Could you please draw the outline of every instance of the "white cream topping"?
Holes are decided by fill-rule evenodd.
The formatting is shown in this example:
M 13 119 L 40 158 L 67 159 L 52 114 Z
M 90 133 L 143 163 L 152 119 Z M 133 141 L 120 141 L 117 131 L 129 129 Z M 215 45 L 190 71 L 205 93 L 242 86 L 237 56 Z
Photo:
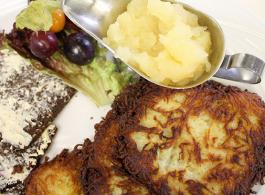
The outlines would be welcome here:
M 28 64 L 29 62 L 21 57 L 20 55 L 10 55 L 9 56 L 10 52 L 8 49 L 4 49 L 0 51 L 3 56 L 3 57 L 2 61 L 0 58 L 0 62 L 1 64 L 1 60 L 4 65 L 2 69 L 1 67 L 1 77 L 0 82 L 5 82 L 9 79 L 15 74 L 20 74 L 22 71 L 22 67 L 24 66 L 21 66 L 21 62 L 26 63 Z
M 1 131 L 3 141 L 11 144 L 16 146 L 20 145 L 25 146 L 29 145 L 32 139 L 31 135 L 24 131 L 22 127 L 26 127 L 28 125 L 27 124 L 23 118 L 25 118 L 22 113 L 16 113 L 18 112 L 12 110 L 8 107 L 0 104 L 0 111 L 1 115 L 0 120 L 0 133 Z
M 30 62 L 19 55 L 14 51 L 4 49 L 0 51 L 0 142 L 8 143 L 18 148 L 22 149 L 29 146 L 34 136 L 28 133 L 27 129 L 33 128 L 39 126 L 42 118 L 47 117 L 51 117 L 52 112 L 51 108 L 54 107 L 58 98 L 63 99 L 69 95 L 66 91 L 66 86 L 58 79 L 40 73 L 34 69 Z
M 54 135 L 56 127 L 53 124 L 46 128 L 53 120 L 52 115 L 59 101 L 64 104 L 70 99 L 67 86 L 60 80 L 56 78 L 48 76 L 35 70 L 28 60 L 24 59 L 13 50 L 5 49 L 0 50 L 0 191 L 13 184 L 14 191 L 23 187 L 17 182 L 23 182 L 37 163 L 37 159 L 43 156 L 51 141 L 52 135 Z M 20 173 L 14 173 L 14 167 L 19 165 L 22 170 Z M 6 194 L 13 194 L 13 189 L 10 188 L 11 193 Z
M 18 181 L 24 181 L 25 179 L 29 174 L 33 167 L 37 162 L 37 158 L 43 156 L 45 151 L 48 147 L 51 142 L 52 137 L 55 133 L 56 128 L 55 125 L 51 124 L 42 134 L 40 138 L 35 142 L 33 143 L 31 147 L 27 149 L 23 152 L 18 154 L 15 154 L 11 153 L 6 155 L 0 156 L 0 189 L 4 188 L 7 184 L 12 185 L 10 184 L 14 184 Z M 13 173 L 15 165 L 22 165 L 23 169 L 24 170 L 20 173 Z

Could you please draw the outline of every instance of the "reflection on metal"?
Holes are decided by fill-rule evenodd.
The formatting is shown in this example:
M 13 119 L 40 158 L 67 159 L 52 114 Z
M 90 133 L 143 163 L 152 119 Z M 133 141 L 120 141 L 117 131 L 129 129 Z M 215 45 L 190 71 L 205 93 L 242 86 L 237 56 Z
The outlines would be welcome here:
M 260 83 L 261 81 L 262 74 L 264 70 L 265 64 L 262 60 L 252 55 L 246 54 L 234 54 L 236 55 L 229 56 L 227 55 L 224 60 L 222 65 L 218 71 L 214 76 L 217 77 L 221 78 L 225 78 L 229 80 L 237 81 L 254 84 Z

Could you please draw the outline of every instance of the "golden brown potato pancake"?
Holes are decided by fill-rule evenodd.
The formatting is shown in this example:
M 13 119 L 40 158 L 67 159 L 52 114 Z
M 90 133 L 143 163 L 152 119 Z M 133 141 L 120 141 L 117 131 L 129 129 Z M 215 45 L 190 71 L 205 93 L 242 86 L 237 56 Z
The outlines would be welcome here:
M 111 155 L 112 146 L 111 143 L 115 139 L 111 135 L 116 129 L 111 127 L 107 129 L 110 134 L 101 140 L 105 142 L 101 146 L 92 143 L 87 139 L 83 145 L 77 145 L 72 152 L 64 151 L 54 159 L 43 164 L 32 172 L 26 183 L 26 195 L 66 195 L 101 194 L 111 194 L 116 195 L 121 194 L 142 195 L 149 194 L 147 189 L 132 178 L 129 178 L 124 172 L 115 168 Z M 104 122 L 98 125 L 98 131 L 100 125 L 104 126 Z
M 69 152 L 68 150 L 64 150 L 57 156 L 52 160 L 41 165 L 33 171 L 27 180 L 25 190 L 26 195 L 83 195 L 81 184 L 80 175 L 80 171 L 82 163 L 82 145 L 77 145 L 73 151 Z M 87 139 L 83 145 L 89 145 L 92 143 Z
M 249 194 L 253 185 L 258 182 L 262 182 L 265 174 L 265 105 L 257 95 L 239 89 L 235 87 L 225 86 L 213 81 L 208 82 L 198 87 L 185 90 L 171 90 L 157 86 L 145 81 L 141 81 L 133 86 L 128 87 L 116 100 L 111 111 L 113 122 L 118 125 L 119 133 L 116 146 L 117 153 L 115 157 L 122 163 L 124 169 L 134 178 L 145 185 L 156 194 L 190 194 L 194 195 L 207 194 L 243 194 Z M 102 147 L 100 154 L 109 147 L 115 142 Z M 105 140 L 110 134 L 105 133 Z M 104 128 L 108 128 L 110 122 Z

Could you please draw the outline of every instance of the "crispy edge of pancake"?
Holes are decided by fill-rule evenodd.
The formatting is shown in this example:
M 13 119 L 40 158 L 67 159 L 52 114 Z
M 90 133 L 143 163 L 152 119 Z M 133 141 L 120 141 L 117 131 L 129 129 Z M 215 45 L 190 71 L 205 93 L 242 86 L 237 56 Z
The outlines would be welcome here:
M 113 121 L 113 115 L 110 111 L 105 118 L 100 123 L 95 125 L 96 132 L 95 139 L 93 144 L 84 146 L 83 151 L 84 164 L 81 172 L 82 176 L 82 184 L 85 195 L 92 194 L 119 194 L 142 195 L 142 194 L 146 195 L 151 194 L 144 186 L 135 180 L 127 174 L 115 160 L 113 156 L 116 150 L 116 142 L 115 138 L 118 132 L 118 127 Z
M 145 184 L 151 191 L 153 187 L 145 183 L 151 178 L 148 172 L 140 172 L 139 168 L 135 166 L 133 162 L 129 165 L 125 160 L 128 153 L 122 134 L 126 129 L 130 129 L 139 123 L 139 119 L 144 115 L 143 110 L 150 105 L 154 105 L 153 98 L 164 96 L 167 97 L 176 92 L 176 90 L 172 90 L 160 87 L 143 80 L 126 88 L 116 99 L 112 106 L 112 109 L 109 113 L 110 119 L 119 124 L 119 137 L 116 139 L 118 143 L 116 145 L 116 160 L 120 162 L 125 170 L 137 180 Z M 252 186 L 258 182 L 264 185 L 265 168 L 265 117 L 261 122 L 261 128 L 264 129 L 259 132 L 254 132 L 252 136 L 253 142 L 255 164 L 251 168 L 250 172 L 243 184 L 238 184 L 235 187 L 233 192 L 223 192 L 226 194 L 247 194 L 251 192 Z M 211 91 L 215 97 L 221 96 L 230 91 L 242 93 L 242 92 L 239 88 L 231 86 L 226 86 L 214 81 L 209 81 L 204 84 L 195 88 L 198 93 L 202 90 Z M 265 105 L 261 98 L 254 94 L 246 91 L 243 93 L 253 97 L 252 102 L 264 109 Z M 190 88 L 182 91 L 183 93 L 189 92 Z M 167 186 L 165 186 L 164 192 L 168 192 Z M 98 131 L 97 134 L 102 134 L 107 133 Z M 195 92 L 194 98 L 196 98 L 196 94 Z M 159 192 L 163 193 L 163 189 Z M 142 175 L 139 177 L 139 172 Z
M 82 195 L 83 193 L 81 185 L 80 174 L 82 162 L 82 149 L 85 144 L 87 148 L 91 144 L 90 140 L 86 139 L 83 145 L 79 145 L 75 146 L 74 150 L 70 152 L 66 148 L 58 155 L 53 159 L 51 161 L 45 162 L 33 171 L 27 179 L 25 183 L 26 183 L 25 192 L 28 195 L 54 195 L 54 193 L 47 191 L 53 189 L 50 185 L 54 185 L 55 189 L 61 188 L 62 191 L 68 189 L 72 190 L 73 195 Z M 70 181 L 64 185 L 63 178 L 65 176 L 67 176 L 67 180 L 70 179 Z M 55 184 L 60 184 L 60 186 Z M 69 195 L 71 194 L 66 194 Z

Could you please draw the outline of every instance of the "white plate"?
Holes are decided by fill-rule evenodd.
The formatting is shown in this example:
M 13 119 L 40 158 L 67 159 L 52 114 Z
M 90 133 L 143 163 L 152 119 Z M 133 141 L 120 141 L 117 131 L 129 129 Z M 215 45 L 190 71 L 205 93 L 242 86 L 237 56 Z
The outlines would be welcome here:
M 221 0 L 184 0 L 182 1 L 193 6 L 213 16 L 219 21 L 225 32 L 227 44 L 227 53 L 234 53 L 243 52 L 253 54 L 265 60 L 265 22 L 256 14 L 254 10 L 247 6 L 246 2 L 252 0 Z M 105 115 L 110 108 L 109 106 L 98 108 L 86 97 L 79 93 L 71 100 L 71 101 L 57 118 L 56 123 L 59 128 L 59 130 L 51 147 L 47 155 L 53 157 L 65 148 L 72 148 L 77 144 L 82 143 L 85 138 L 93 139 L 94 133 L 94 124 L 100 121 Z M 26 6 L 26 0 L 0 0 L 0 29 L 10 30 L 18 12 Z M 237 86 L 243 89 L 247 89 L 260 95 L 265 101 L 265 76 L 263 76 L 263 83 L 256 85 L 241 84 L 234 82 L 226 81 L 218 79 L 217 80 L 225 84 L 229 84 Z M 263 187 L 257 186 L 258 195 L 265 195 L 265 186 Z M 256 0 L 257 4 L 260 1 L 261 3 L 264 0 Z

